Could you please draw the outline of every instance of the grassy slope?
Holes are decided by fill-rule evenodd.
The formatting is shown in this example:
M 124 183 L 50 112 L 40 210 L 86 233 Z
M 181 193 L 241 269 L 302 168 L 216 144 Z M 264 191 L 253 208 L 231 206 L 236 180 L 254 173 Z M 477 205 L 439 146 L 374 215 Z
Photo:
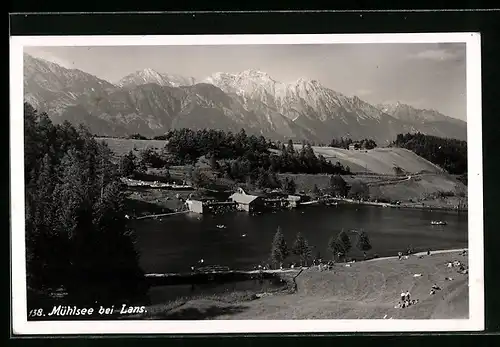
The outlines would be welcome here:
M 398 148 L 378 148 L 371 150 L 348 150 L 330 147 L 313 147 L 316 154 L 321 154 L 328 160 L 335 162 L 339 161 L 342 165 L 350 167 L 352 172 L 357 173 L 357 176 L 343 176 L 348 183 L 354 179 L 360 179 L 369 185 L 371 197 L 382 197 L 392 200 L 423 202 L 427 205 L 442 206 L 456 206 L 458 202 L 458 197 L 452 197 L 436 200 L 434 195 L 440 192 L 451 193 L 455 195 L 467 192 L 467 187 L 452 176 L 436 165 L 406 149 Z M 320 189 L 328 186 L 328 176 L 319 175 L 314 177 L 307 175 L 288 175 L 294 178 L 301 190 L 311 191 L 315 183 Z M 394 176 L 394 166 L 398 166 L 412 176 L 408 181 L 407 176 L 401 177 Z
M 458 260 L 467 265 L 467 257 L 453 252 L 428 256 L 421 258 L 411 257 L 407 260 L 387 259 L 354 263 L 350 268 L 337 264 L 333 271 L 319 271 L 315 268 L 305 270 L 297 279 L 297 292 L 292 294 L 277 294 L 250 301 L 229 302 L 221 299 L 205 298 L 190 300 L 172 309 L 168 304 L 164 307 L 168 312 L 157 310 L 158 317 L 166 315 L 180 319 L 187 319 L 195 314 L 198 319 L 356 319 L 360 318 L 371 319 L 410 319 L 448 318 L 463 319 L 468 318 L 468 275 L 458 274 L 455 268 L 446 268 L 446 262 Z M 419 299 L 419 303 L 405 309 L 393 308 L 399 301 L 400 292 L 409 290 L 413 299 Z M 436 284 L 443 289 L 433 295 L 429 294 L 432 284 Z M 412 277 L 416 273 L 421 273 L 421 277 Z M 446 281 L 445 277 L 452 277 L 453 281 Z
M 393 175 L 395 165 L 400 167 L 408 173 L 415 173 L 423 171 L 435 173 L 443 172 L 443 170 L 434 164 L 408 150 L 400 148 L 376 148 L 372 150 L 351 150 L 329 147 L 312 147 L 317 155 L 321 154 L 327 159 L 333 162 L 339 161 L 342 165 L 350 167 L 352 172 L 365 172 L 383 175 Z
M 354 180 L 360 180 L 368 184 L 371 198 L 385 198 L 393 201 L 398 200 L 404 202 L 425 203 L 426 206 L 447 207 L 452 207 L 457 205 L 460 199 L 466 202 L 466 199 L 457 197 L 461 193 L 467 194 L 467 187 L 462 183 L 449 175 L 439 174 L 426 174 L 412 175 L 409 181 L 407 177 L 402 178 L 394 176 L 383 176 L 358 174 L 351 176 L 343 176 L 346 182 L 350 183 Z M 314 185 L 321 189 L 326 189 L 329 185 L 329 175 L 287 174 L 280 174 L 280 178 L 288 177 L 293 178 L 297 185 L 298 189 L 307 192 L 312 192 Z M 436 195 L 441 192 L 445 192 L 455 196 L 450 196 L 443 198 L 436 198 Z

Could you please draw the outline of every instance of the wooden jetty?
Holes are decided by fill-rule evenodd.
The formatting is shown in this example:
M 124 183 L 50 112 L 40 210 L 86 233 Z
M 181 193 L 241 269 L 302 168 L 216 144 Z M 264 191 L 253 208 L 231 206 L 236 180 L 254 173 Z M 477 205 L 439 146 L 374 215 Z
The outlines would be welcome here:
M 159 214 L 155 214 L 138 217 L 134 218 L 137 220 L 151 218 L 155 218 L 168 216 L 181 214 L 185 214 L 191 212 L 187 210 L 185 210 L 183 211 L 174 212 Z
M 145 276 L 150 285 L 154 286 L 173 285 L 199 284 L 210 283 L 227 283 L 248 280 L 271 279 L 278 279 L 278 275 L 284 273 L 299 273 L 300 268 L 295 269 L 273 270 L 253 270 L 249 271 L 233 270 L 194 271 L 190 273 L 176 273 L 154 274 L 146 274 Z

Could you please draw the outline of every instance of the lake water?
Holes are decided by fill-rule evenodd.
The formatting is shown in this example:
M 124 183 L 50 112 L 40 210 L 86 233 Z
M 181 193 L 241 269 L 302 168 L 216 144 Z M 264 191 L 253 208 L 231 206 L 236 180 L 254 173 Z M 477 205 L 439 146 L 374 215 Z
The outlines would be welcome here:
M 252 269 L 256 265 L 266 263 L 270 253 L 272 240 L 278 226 L 280 226 L 289 246 L 293 245 L 297 232 L 301 232 L 313 248 L 313 257 L 319 251 L 322 259 L 332 259 L 327 246 L 330 236 L 335 236 L 343 229 L 362 229 L 368 234 L 373 248 L 370 253 L 380 256 L 392 256 L 412 245 L 415 251 L 421 251 L 467 247 L 467 237 L 468 225 L 466 213 L 385 208 L 369 206 L 347 205 L 339 205 L 335 207 L 317 206 L 251 216 L 243 212 L 214 216 L 189 214 L 166 217 L 161 220 L 143 220 L 132 222 L 137 234 L 137 246 L 140 253 L 140 264 L 147 273 L 187 272 L 201 259 L 205 260 L 203 265 L 221 265 L 236 269 Z M 350 255 L 359 256 L 360 252 L 356 250 L 356 234 L 350 234 L 353 247 Z M 430 226 L 430 220 L 443 220 L 447 222 L 446 226 Z M 226 225 L 225 229 L 216 228 L 220 224 Z
M 262 281 L 256 280 L 248 280 L 225 283 L 212 283 L 198 284 L 193 286 L 189 285 L 152 286 L 149 291 L 150 300 L 152 305 L 168 302 L 180 298 L 196 297 L 200 295 L 207 295 L 222 294 L 234 292 L 244 292 L 248 291 L 253 292 L 265 292 L 272 289 L 283 288 L 285 285 L 276 280 L 271 280 L 267 279 Z

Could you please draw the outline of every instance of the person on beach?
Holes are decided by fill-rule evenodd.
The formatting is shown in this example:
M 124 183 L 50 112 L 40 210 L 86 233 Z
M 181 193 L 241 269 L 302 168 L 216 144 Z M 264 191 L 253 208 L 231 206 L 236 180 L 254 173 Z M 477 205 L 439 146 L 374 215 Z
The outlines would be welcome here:
M 405 292 L 402 292 L 400 296 L 401 296 L 401 301 L 404 303 L 405 302 L 406 294 Z
M 401 260 L 402 258 L 402 252 L 398 252 L 398 260 Z
M 431 256 L 431 253 L 429 249 L 427 252 L 428 257 L 430 254 Z
M 405 294 L 405 300 L 408 302 L 410 302 L 411 298 L 410 296 L 410 292 L 408 290 Z

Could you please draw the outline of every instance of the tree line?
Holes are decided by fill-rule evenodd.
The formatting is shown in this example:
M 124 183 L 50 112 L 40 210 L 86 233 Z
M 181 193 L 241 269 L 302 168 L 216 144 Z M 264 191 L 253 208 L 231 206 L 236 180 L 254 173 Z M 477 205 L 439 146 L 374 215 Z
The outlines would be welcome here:
M 301 150 L 296 150 L 291 139 L 287 144 L 275 143 L 261 136 L 247 135 L 243 129 L 236 134 L 219 130 L 201 130 L 182 129 L 173 130 L 166 134 L 168 152 L 174 154 L 178 160 L 184 163 L 192 163 L 202 156 L 216 160 L 231 161 L 237 160 L 240 166 L 249 166 L 248 171 L 253 172 L 259 168 L 266 170 L 270 169 L 275 172 L 310 173 L 338 173 L 342 174 L 351 172 L 348 167 L 343 167 L 340 163 L 332 164 L 321 155 L 316 156 L 310 144 L 303 143 Z
M 112 151 L 103 143 L 97 142 L 87 128 L 82 126 L 74 127 L 68 121 L 58 125 L 53 124 L 46 113 L 38 113 L 30 104 L 24 104 L 25 185 L 26 202 L 25 206 L 28 301 L 33 293 L 49 293 L 61 289 L 67 293 L 68 300 L 73 304 L 90 304 L 147 303 L 147 287 L 134 245 L 134 232 L 127 226 L 124 188 L 120 181 L 118 169 L 112 162 Z
M 310 246 L 308 242 L 300 232 L 297 235 L 292 247 L 289 247 L 283 234 L 281 227 L 278 227 L 273 239 L 270 254 L 270 260 L 275 268 L 282 267 L 284 262 L 290 255 L 294 255 L 298 256 L 301 266 L 307 266 L 311 263 L 313 256 L 312 251 L 313 247 Z M 328 242 L 328 249 L 332 254 L 333 261 L 342 259 L 346 261 L 347 257 L 353 246 L 351 239 L 348 233 L 343 230 L 335 236 L 332 236 Z M 366 232 L 362 231 L 356 231 L 356 246 L 363 254 L 366 259 L 366 252 L 370 251 L 372 247 L 370 240 Z M 321 260 L 321 254 L 317 253 L 316 258 Z
M 376 148 L 377 146 L 376 142 L 372 139 L 365 139 L 357 140 L 355 141 L 350 138 L 346 137 L 342 137 L 339 139 L 333 138 L 330 143 L 330 147 L 349 149 L 350 144 L 354 145 L 355 149 L 364 149 L 368 150 Z
M 451 174 L 455 174 L 460 175 L 467 174 L 467 142 L 460 140 L 448 138 L 444 138 L 418 133 L 409 133 L 405 134 L 398 134 L 395 140 L 389 146 L 405 148 L 441 167 Z
M 350 168 L 342 166 L 339 162 L 333 164 L 325 159 L 322 155 L 316 156 L 310 144 L 303 143 L 301 149 L 296 149 L 291 140 L 286 144 L 279 142 L 275 143 L 262 136 L 258 137 L 254 135 L 248 136 L 244 130 L 236 134 L 219 130 L 201 130 L 181 129 L 168 132 L 164 138 L 167 142 L 163 150 L 155 151 L 149 148 L 140 151 L 137 157 L 132 151 L 122 157 L 120 166 L 123 176 L 130 176 L 137 172 L 145 171 L 148 167 L 168 169 L 171 165 L 195 165 L 203 156 L 217 177 L 224 177 L 239 183 L 251 184 L 260 188 L 282 188 L 291 193 L 295 192 L 295 182 L 289 179 L 282 181 L 278 179 L 277 173 L 342 174 L 350 174 Z M 195 185 L 200 186 L 207 185 L 210 181 L 205 172 L 196 166 L 188 175 Z

